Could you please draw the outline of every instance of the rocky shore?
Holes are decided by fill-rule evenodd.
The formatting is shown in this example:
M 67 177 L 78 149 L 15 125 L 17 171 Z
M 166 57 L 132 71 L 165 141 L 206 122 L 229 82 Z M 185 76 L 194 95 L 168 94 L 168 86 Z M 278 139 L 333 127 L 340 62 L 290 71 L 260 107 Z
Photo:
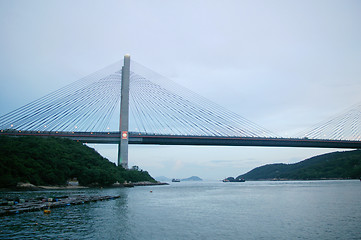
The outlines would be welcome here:
M 135 186 L 148 186 L 163 185 L 169 185 L 169 183 L 159 182 L 154 182 L 145 181 L 141 182 L 137 182 L 132 184 Z
M 19 182 L 16 187 L 15 189 L 18 190 L 28 191 L 49 190 L 57 190 L 78 189 L 85 189 L 90 188 L 90 187 L 78 185 L 56 186 L 37 186 L 30 183 L 25 183 Z M 139 182 L 131 183 L 133 182 L 125 183 L 116 183 L 109 187 L 116 187 L 120 188 L 124 187 L 145 186 L 166 185 L 170 185 L 167 183 L 159 182 L 141 181 L 143 182 Z M 94 187 L 102 187 L 100 186 L 91 186 Z
M 117 183 L 113 184 L 112 187 L 126 187 L 143 186 L 147 186 L 164 185 L 170 185 L 167 183 L 159 182 L 159 181 L 157 182 L 143 181 L 141 182 L 137 182 L 131 183 L 133 182 L 125 183 L 121 183 L 123 184 Z

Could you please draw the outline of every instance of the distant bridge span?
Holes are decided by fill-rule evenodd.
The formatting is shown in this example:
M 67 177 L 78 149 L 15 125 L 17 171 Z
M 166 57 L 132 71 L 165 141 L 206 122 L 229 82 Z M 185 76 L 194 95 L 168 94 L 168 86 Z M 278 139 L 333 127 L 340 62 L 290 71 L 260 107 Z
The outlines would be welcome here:
M 142 144 L 165 145 L 171 145 L 222 146 L 248 146 L 271 147 L 289 147 L 312 148 L 334 148 L 357 149 L 361 149 L 361 141 L 337 140 L 297 138 L 270 138 L 248 137 L 236 137 L 214 136 L 193 136 L 159 135 L 155 135 L 136 133 L 130 132 L 127 137 L 129 141 L 129 144 Z M 15 131 L 13 130 L 7 131 L 1 130 L 0 135 L 15 136 L 29 136 L 52 137 L 58 137 L 65 138 L 86 143 L 109 144 L 119 144 L 121 137 L 119 132 L 51 132 L 29 131 Z

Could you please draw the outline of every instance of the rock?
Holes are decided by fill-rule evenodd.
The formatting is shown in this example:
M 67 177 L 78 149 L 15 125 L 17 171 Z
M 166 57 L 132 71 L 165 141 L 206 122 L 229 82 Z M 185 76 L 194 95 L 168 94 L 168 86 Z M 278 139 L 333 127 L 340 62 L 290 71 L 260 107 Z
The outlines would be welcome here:
M 16 187 L 17 189 L 26 190 L 39 190 L 40 188 L 30 183 L 28 183 L 18 182 Z
M 162 185 L 170 185 L 167 183 L 157 182 L 153 182 L 146 181 L 142 182 L 137 182 L 132 184 L 135 186 L 147 186 Z

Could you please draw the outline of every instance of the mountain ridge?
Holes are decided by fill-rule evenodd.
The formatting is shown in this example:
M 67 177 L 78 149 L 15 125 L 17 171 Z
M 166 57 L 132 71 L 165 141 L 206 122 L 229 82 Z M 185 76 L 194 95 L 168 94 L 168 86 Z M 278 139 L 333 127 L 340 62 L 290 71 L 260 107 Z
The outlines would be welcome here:
M 334 152 L 312 157 L 299 162 L 291 164 L 279 163 L 265 165 L 255 168 L 244 174 L 239 175 L 237 179 L 243 178 L 247 180 L 308 180 L 331 179 L 357 179 L 361 177 L 361 150 L 352 150 L 354 151 Z

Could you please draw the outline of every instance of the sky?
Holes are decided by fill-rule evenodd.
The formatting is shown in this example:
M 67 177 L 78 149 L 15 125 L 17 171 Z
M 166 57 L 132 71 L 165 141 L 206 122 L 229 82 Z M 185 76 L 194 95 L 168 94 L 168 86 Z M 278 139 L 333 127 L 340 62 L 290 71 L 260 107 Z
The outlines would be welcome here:
M 222 1 L 204 0 L 92 0 L 30 0 L 0 0 L 0 116 L 7 113 L 102 68 L 122 59 L 125 54 L 130 54 L 133 60 L 211 100 L 224 107 L 282 136 L 291 137 L 304 130 L 339 113 L 360 102 L 361 82 L 361 2 L 356 0 L 269 1 L 257 0 L 226 0 Z M 273 163 L 294 163 L 312 156 L 338 150 L 331 149 L 277 148 L 243 147 L 145 146 L 129 145 L 129 166 L 136 165 L 149 172 L 153 177 L 164 176 L 171 178 L 183 178 L 195 175 L 205 179 L 220 179 L 230 176 L 237 176 L 261 165 Z M 114 163 L 117 155 L 116 145 L 90 145 Z

